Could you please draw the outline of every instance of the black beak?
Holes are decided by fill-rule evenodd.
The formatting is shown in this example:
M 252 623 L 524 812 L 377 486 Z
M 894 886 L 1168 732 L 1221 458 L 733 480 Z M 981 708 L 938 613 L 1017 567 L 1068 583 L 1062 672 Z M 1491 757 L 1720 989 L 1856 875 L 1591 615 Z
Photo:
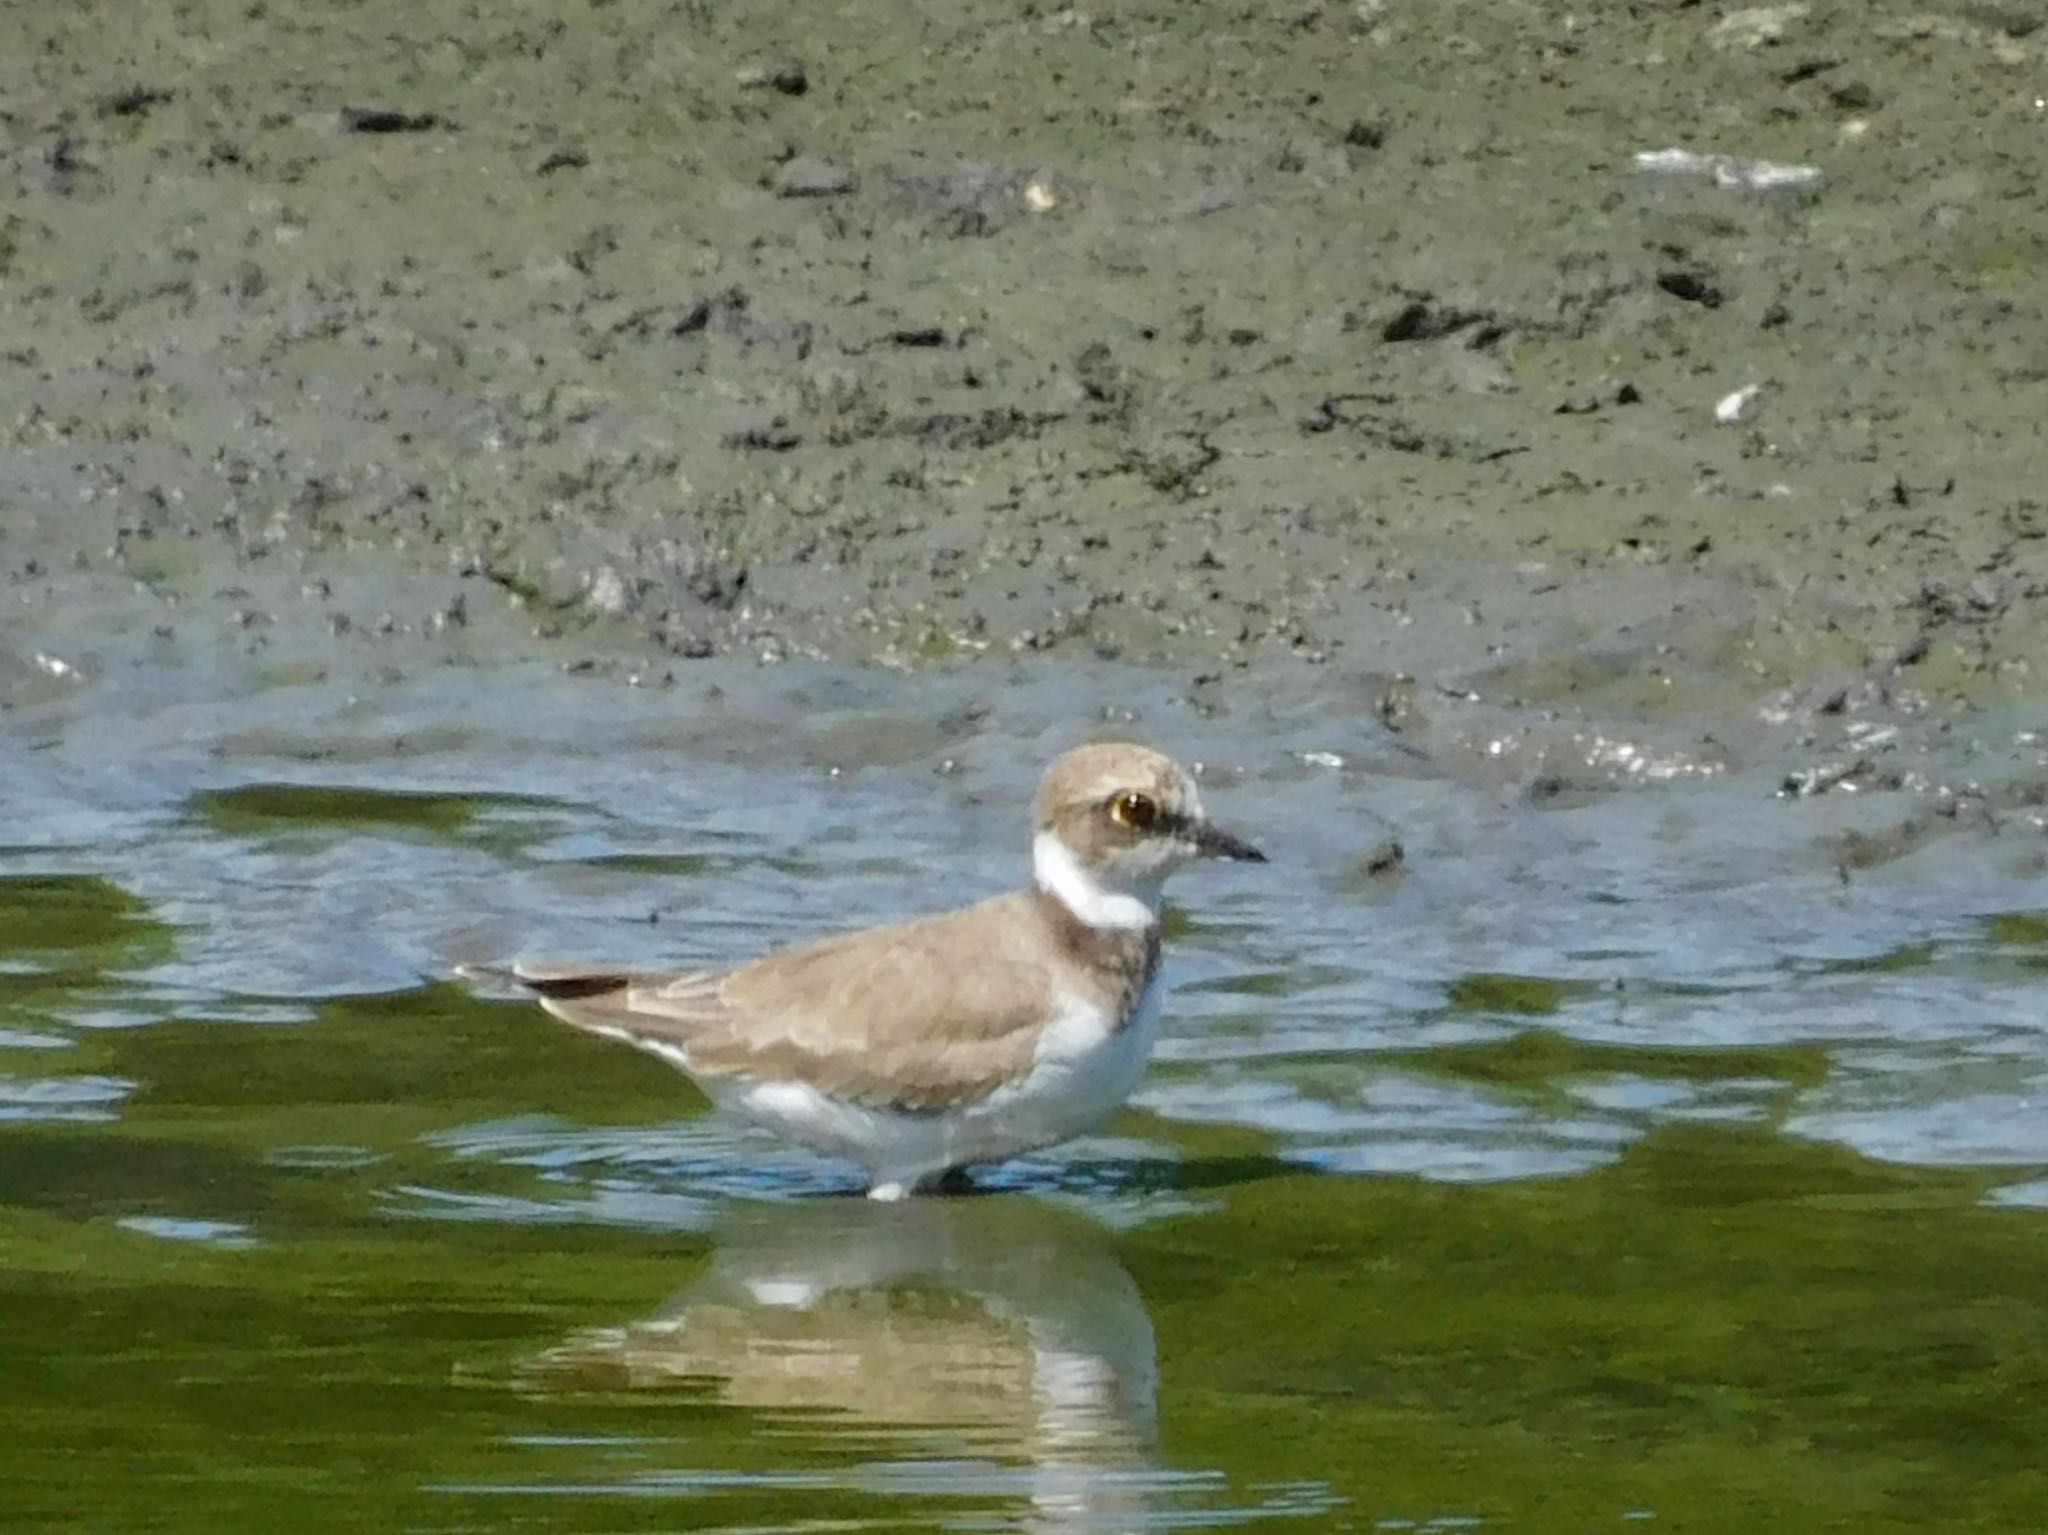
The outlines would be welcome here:
M 1266 862 L 1265 854 L 1248 842 L 1203 820 L 1191 829 L 1191 840 L 1201 856 L 1249 862 Z

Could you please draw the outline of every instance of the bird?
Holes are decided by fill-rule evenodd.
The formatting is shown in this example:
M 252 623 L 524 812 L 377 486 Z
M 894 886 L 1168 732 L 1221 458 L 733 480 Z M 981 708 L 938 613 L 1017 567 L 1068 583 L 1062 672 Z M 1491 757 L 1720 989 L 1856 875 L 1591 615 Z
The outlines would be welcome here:
M 1135 1088 L 1149 1060 L 1159 1020 L 1163 881 L 1198 859 L 1265 862 L 1259 848 L 1208 819 L 1193 773 L 1168 756 L 1138 743 L 1096 743 L 1064 752 L 1046 770 L 1035 798 L 1030 885 L 953 911 L 845 933 L 720 970 L 670 971 L 527 964 L 458 967 L 466 980 L 516 984 L 565 1024 L 648 1051 L 691 1076 L 717 1108 L 865 1169 L 870 1199 L 973 1186 L 967 1170 L 1068 1141 L 1103 1124 Z

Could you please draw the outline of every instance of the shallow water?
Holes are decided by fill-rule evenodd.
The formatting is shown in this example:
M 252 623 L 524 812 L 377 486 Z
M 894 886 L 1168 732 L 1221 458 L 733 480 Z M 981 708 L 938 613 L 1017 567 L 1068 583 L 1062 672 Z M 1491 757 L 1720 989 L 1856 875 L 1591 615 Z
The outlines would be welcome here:
M 2037 1528 L 2048 1499 L 2040 1268 L 2048 1247 L 2048 909 L 2040 826 L 1918 794 L 1780 798 L 1783 765 L 1700 748 L 1698 721 L 1622 738 L 1566 733 L 1532 766 L 1523 722 L 1472 715 L 1396 738 L 1323 692 L 1275 686 L 1206 714 L 1145 673 L 1030 670 L 921 677 L 708 665 L 674 688 L 624 689 L 535 668 L 350 678 L 213 676 L 116 665 L 15 692 L 0 723 L 0 1466 L 16 1528 L 1154 1528 L 1268 1523 L 1363 1529 Z M 1018 877 L 1024 804 L 1042 761 L 1083 734 L 1133 733 L 1205 762 L 1211 810 L 1273 856 L 1180 881 L 1160 1060 L 1106 1136 L 987 1172 L 988 1197 L 870 1207 L 848 1170 L 726 1126 L 667 1068 L 446 982 L 452 963 L 525 955 L 709 965 L 820 930 L 971 898 Z

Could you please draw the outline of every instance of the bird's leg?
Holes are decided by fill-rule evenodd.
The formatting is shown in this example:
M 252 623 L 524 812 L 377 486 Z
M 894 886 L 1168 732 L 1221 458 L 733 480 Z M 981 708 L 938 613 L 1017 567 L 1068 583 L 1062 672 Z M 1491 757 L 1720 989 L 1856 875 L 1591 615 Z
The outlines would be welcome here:
M 966 1166 L 955 1166 L 946 1169 L 935 1181 L 932 1186 L 936 1192 L 946 1195 L 970 1195 L 979 1192 Z

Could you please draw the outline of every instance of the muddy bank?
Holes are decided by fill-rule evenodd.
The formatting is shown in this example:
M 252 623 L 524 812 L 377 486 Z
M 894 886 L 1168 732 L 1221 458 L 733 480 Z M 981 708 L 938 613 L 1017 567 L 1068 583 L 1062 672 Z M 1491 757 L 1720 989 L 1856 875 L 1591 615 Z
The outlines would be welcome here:
M 1163 664 L 1222 694 L 1235 667 L 1332 666 L 1393 722 L 1416 691 L 1635 716 L 1722 709 L 1752 723 L 2038 699 L 2048 555 L 2043 445 L 2048 214 L 2037 189 L 2046 6 L 2028 3 L 1648 6 L 1578 15 L 1507 4 L 1006 10 L 969 21 L 907 8 L 785 15 L 693 5 L 492 5 L 452 23 L 397 3 L 263 9 L 209 1 L 126 16 L 24 8 L 0 68 L 1 555 L 19 656 L 52 635 L 86 649 L 124 631 L 171 659 L 230 648 L 308 658 L 559 655 L 566 663 L 656 679 L 707 655 L 811 655 L 915 665 L 1026 651 Z M 1733 158 L 1652 171 L 1633 157 L 1675 147 Z

